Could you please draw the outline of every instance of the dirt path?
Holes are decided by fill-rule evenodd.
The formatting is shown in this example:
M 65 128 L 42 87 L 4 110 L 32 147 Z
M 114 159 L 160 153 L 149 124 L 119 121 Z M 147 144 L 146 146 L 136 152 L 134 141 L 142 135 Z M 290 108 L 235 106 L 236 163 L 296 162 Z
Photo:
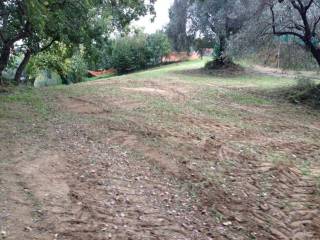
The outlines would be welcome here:
M 266 76 L 281 77 L 292 78 L 301 77 L 308 78 L 316 80 L 319 80 L 319 75 L 317 72 L 305 71 L 300 71 L 300 72 L 289 70 L 285 70 L 277 68 L 275 68 L 259 65 L 253 65 L 246 69 L 247 72 L 253 74 L 258 74 Z
M 62 91 L 44 90 L 42 94 L 46 105 L 50 106 L 50 117 L 34 122 L 39 116 L 31 109 L 25 107 L 20 110 L 26 120 L 16 117 L 5 117 L 1 118 L 0 205 L 0 239 L 82 240 L 127 239 L 136 240 L 140 239 L 187 240 L 232 239 L 313 240 L 320 239 L 319 187 L 315 177 L 319 166 L 320 153 L 318 115 L 311 109 L 294 109 L 292 104 L 251 105 L 232 102 L 230 96 L 222 94 L 231 90 L 215 93 L 218 97 L 214 98 L 207 86 L 184 84 L 171 78 L 159 83 L 149 79 L 138 82 L 134 80 L 112 81 L 108 82 L 100 81 L 71 87 Z M 10 104 L 7 111 L 18 107 Z M 27 121 L 27 116 L 32 116 L 32 123 Z M 214 115 L 209 115 L 214 110 Z

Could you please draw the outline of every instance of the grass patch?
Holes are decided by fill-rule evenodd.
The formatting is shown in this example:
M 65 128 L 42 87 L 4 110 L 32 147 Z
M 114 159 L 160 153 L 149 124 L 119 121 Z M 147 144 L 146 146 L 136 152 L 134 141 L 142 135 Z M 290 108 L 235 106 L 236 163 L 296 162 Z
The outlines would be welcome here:
M 228 93 L 228 95 L 232 100 L 233 101 L 239 104 L 252 105 L 268 105 L 272 103 L 273 102 L 269 99 L 263 98 L 248 94 L 244 93 L 236 92 L 233 91 L 233 92 Z
M 292 162 L 290 158 L 285 154 L 280 152 L 270 152 L 267 156 L 267 158 L 266 156 L 268 162 L 272 162 L 275 165 L 281 165 L 283 164 L 288 165 L 292 164 Z
M 42 117 L 47 117 L 49 111 L 46 104 L 45 104 L 41 90 L 33 88 L 25 87 L 20 87 L 15 89 L 12 93 L 5 95 L 0 95 L 0 102 L 2 103 L 0 107 L 0 117 L 10 117 L 14 116 L 19 117 L 19 116 L 27 119 L 34 117 L 29 113 L 34 113 Z

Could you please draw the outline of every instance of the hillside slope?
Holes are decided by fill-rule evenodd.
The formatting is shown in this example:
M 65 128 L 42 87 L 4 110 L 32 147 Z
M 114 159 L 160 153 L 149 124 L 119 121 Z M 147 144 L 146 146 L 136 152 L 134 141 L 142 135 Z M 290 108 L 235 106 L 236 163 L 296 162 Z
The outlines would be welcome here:
M 295 85 L 293 78 L 252 73 L 228 77 L 207 75 L 196 69 L 202 66 L 203 62 L 195 61 L 158 68 L 143 72 L 69 86 L 61 86 L 41 89 L 25 90 L 0 97 L 0 229 L 3 239 L 79 240 L 96 239 L 182 239 L 320 239 L 319 225 L 320 113 L 312 109 L 290 104 L 270 94 L 275 90 Z

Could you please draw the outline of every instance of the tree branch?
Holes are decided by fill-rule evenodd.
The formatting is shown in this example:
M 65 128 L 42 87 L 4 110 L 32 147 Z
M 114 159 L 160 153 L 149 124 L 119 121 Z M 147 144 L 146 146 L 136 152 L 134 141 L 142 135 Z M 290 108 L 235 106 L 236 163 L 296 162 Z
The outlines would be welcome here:
M 304 40 L 304 36 L 298 33 L 291 31 L 277 31 L 276 28 L 275 17 L 274 8 L 273 10 L 274 6 L 272 5 L 270 5 L 270 9 L 272 17 L 272 26 L 273 34 L 279 36 L 288 35 L 292 35 L 298 37 L 303 40 Z
M 308 4 L 306 5 L 305 10 L 307 11 L 311 6 L 314 2 L 314 0 L 310 0 Z
M 320 15 L 317 20 L 315 22 L 313 26 L 312 33 L 312 35 L 315 35 L 316 33 L 317 25 L 319 24 L 320 20 Z
M 40 48 L 39 52 L 42 52 L 46 50 L 52 46 L 52 44 L 57 40 L 53 39 L 49 42 L 51 43 L 49 43 L 45 46 L 44 46 L 41 48 Z

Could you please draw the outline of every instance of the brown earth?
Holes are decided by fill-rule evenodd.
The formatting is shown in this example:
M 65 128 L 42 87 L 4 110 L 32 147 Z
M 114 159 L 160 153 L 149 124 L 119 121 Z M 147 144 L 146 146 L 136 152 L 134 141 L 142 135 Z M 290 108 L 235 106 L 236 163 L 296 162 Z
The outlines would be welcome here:
M 124 239 L 180 239 L 256 239 L 313 240 L 320 239 L 319 187 L 314 175 L 319 170 L 320 149 L 318 120 L 303 117 L 314 112 L 310 108 L 295 112 L 295 119 L 283 108 L 293 108 L 293 105 L 240 105 L 219 99 L 219 107 L 228 109 L 249 127 L 245 128 L 238 124 L 238 120 L 223 120 L 208 116 L 203 112 L 196 114 L 188 109 L 168 114 L 173 103 L 185 108 L 187 102 L 198 102 L 197 93 L 204 91 L 202 87 L 169 81 L 159 83 L 151 80 L 140 82 L 140 86 L 132 85 L 132 81 L 114 82 L 98 81 L 77 86 L 67 94 L 57 91 L 44 90 L 42 95 L 51 112 L 50 118 L 31 123 L 19 117 L 1 117 L 0 214 L 1 239 L 81 240 Z M 35 110 L 25 106 L 19 110 L 35 119 L 39 118 Z M 155 109 L 152 101 L 161 101 L 171 107 L 160 112 L 158 104 Z M 91 88 L 95 94 L 86 92 L 72 96 L 78 90 Z M 305 174 L 301 166 L 307 163 L 311 173 Z M 16 105 L 9 105 L 8 110 L 17 109 Z M 113 86 L 121 93 L 112 94 Z

